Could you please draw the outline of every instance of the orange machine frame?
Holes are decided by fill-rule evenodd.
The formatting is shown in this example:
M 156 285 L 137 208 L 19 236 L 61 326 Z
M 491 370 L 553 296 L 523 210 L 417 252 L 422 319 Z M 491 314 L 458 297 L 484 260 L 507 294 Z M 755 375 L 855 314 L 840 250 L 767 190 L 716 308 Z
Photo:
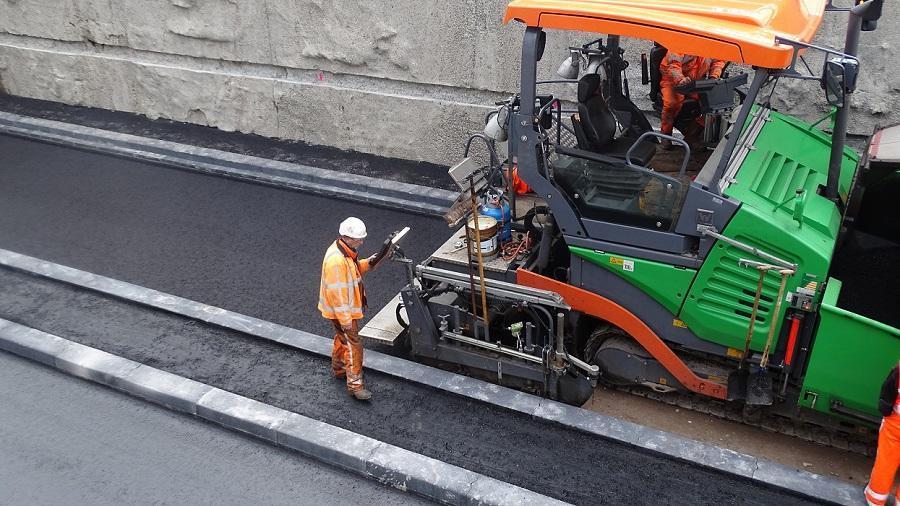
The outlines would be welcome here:
M 723 400 L 727 398 L 727 385 L 699 377 L 675 354 L 657 334 L 638 317 L 615 302 L 592 292 L 522 269 L 517 269 L 517 284 L 555 292 L 561 295 L 566 302 L 572 309 L 616 325 L 635 339 L 687 389 L 700 394 Z
M 794 50 L 792 46 L 775 42 L 777 37 L 804 43 L 810 43 L 821 23 L 828 0 L 643 0 L 639 2 L 632 0 L 514 0 L 507 6 L 504 22 L 516 20 L 529 26 L 601 33 L 656 41 L 675 52 L 692 54 L 773 69 L 790 67 Z

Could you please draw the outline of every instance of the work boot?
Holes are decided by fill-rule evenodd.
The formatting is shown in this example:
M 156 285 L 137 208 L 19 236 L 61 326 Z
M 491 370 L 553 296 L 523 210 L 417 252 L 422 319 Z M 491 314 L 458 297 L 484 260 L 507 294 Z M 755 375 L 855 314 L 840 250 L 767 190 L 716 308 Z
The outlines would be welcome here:
M 370 400 L 372 396 L 371 392 L 364 388 L 359 390 L 349 392 L 356 400 L 365 401 Z
M 660 142 L 660 146 L 662 150 L 669 151 L 673 149 L 673 143 L 668 139 L 663 138 Z

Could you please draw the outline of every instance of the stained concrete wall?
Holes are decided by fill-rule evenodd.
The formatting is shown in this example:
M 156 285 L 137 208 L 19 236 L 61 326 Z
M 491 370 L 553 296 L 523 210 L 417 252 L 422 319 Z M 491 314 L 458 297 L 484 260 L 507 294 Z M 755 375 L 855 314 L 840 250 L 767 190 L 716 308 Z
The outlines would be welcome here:
M 466 133 L 478 128 L 491 103 L 516 91 L 522 26 L 500 24 L 506 0 L 465 0 L 424 2 L 417 0 L 123 0 L 114 3 L 107 0 L 0 0 L 0 90 L 16 95 L 131 112 L 264 135 L 294 139 L 391 156 L 444 163 L 458 159 Z M 900 8 L 896 2 L 888 2 L 881 31 L 863 36 L 862 56 L 865 73 L 857 93 L 852 132 L 867 134 L 876 123 L 900 122 L 900 74 L 896 70 L 900 32 L 890 29 Z M 815 83 L 783 83 L 776 94 L 776 106 L 796 109 L 802 117 L 816 118 L 826 111 Z M 565 46 L 585 39 L 574 33 L 550 35 L 544 71 L 551 73 L 565 54 Z M 844 17 L 836 14 L 830 16 L 817 42 L 841 46 Z M 634 96 L 640 107 L 650 109 L 639 83 L 639 70 L 635 64 L 630 70 Z M 634 63 L 647 43 L 636 42 L 629 47 Z

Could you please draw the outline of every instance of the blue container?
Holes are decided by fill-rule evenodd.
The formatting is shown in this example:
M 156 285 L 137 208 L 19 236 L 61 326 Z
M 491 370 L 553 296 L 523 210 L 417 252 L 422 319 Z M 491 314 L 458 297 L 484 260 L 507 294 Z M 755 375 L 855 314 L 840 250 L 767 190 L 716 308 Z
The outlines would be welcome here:
M 494 218 L 500 224 L 499 243 L 504 243 L 511 240 L 511 217 L 509 204 L 504 200 L 484 204 L 480 210 L 480 214 Z

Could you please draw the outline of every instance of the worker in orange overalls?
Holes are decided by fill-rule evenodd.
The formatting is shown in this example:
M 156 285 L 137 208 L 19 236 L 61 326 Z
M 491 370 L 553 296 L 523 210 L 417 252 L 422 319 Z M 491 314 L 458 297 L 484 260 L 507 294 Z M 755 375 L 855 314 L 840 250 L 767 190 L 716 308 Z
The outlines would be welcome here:
M 877 452 L 874 465 L 869 482 L 865 490 L 865 497 L 868 504 L 881 506 L 886 504 L 888 498 L 892 493 L 897 497 L 897 490 L 892 490 L 895 479 L 900 462 L 900 362 L 891 371 L 883 384 L 879 404 L 879 409 L 884 416 L 879 433 Z
M 318 308 L 324 317 L 332 322 L 335 332 L 332 356 L 332 374 L 337 378 L 346 378 L 348 392 L 357 400 L 369 400 L 373 394 L 364 387 L 362 371 L 363 355 L 362 341 L 359 335 L 359 320 L 363 318 L 363 311 L 367 307 L 365 289 L 361 277 L 369 271 L 374 257 L 359 260 L 357 250 L 363 243 L 367 234 L 365 225 L 359 218 L 349 217 L 342 222 L 339 227 L 340 236 L 326 251 L 322 265 L 322 272 Z
M 709 58 L 677 53 L 669 51 L 663 59 L 660 65 L 661 78 L 660 83 L 660 90 L 662 99 L 661 132 L 666 135 L 672 135 L 675 121 L 682 107 L 686 96 L 675 90 L 676 86 L 686 85 L 695 80 L 709 78 L 716 79 L 720 78 L 726 62 Z M 671 141 L 663 139 L 661 144 L 664 149 L 671 149 Z M 697 118 L 698 125 L 702 127 L 704 123 L 703 116 Z M 697 132 L 682 132 L 686 137 Z M 697 95 L 691 93 L 689 98 L 698 99 Z

